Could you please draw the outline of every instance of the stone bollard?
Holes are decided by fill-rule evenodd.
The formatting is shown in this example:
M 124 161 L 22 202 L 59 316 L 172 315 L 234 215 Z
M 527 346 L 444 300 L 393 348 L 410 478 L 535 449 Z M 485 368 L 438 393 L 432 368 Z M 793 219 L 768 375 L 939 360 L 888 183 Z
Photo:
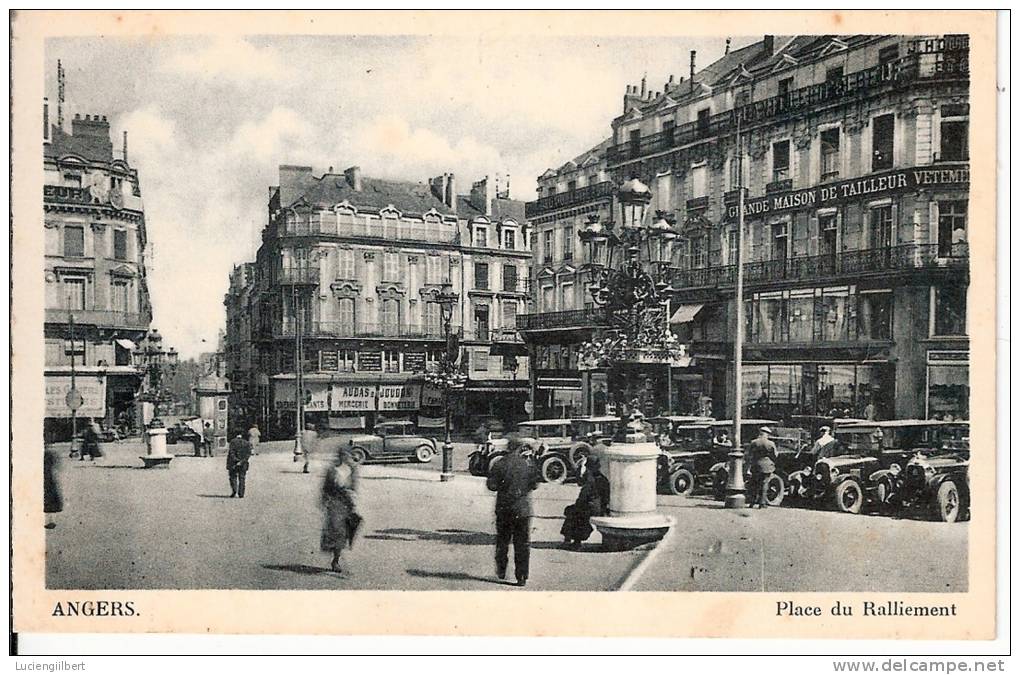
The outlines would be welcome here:
M 174 457 L 167 453 L 167 445 L 166 440 L 167 430 L 161 426 L 156 426 L 146 429 L 147 455 L 140 457 L 146 468 L 168 468 L 170 462 Z
M 661 540 L 673 523 L 673 519 L 656 512 L 657 465 L 659 450 L 655 443 L 644 442 L 643 437 L 636 442 L 615 442 L 598 453 L 610 484 L 610 516 L 592 517 L 590 522 L 602 534 L 603 548 L 609 550 L 622 550 L 646 543 Z
M 744 508 L 746 504 L 745 497 L 745 486 L 743 474 L 743 452 L 738 449 L 729 453 L 728 476 L 725 491 L 726 492 L 725 503 L 725 508 Z

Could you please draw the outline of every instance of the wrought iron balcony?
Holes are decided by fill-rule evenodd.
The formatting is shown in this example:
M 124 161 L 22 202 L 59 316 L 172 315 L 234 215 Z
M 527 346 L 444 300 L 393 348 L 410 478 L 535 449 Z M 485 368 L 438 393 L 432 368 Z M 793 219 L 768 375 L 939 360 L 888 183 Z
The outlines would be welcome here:
M 612 165 L 694 143 L 735 131 L 738 118 L 745 127 L 789 115 L 801 113 L 844 101 L 854 100 L 886 86 L 899 87 L 921 82 L 969 79 L 969 60 L 966 42 L 957 48 L 907 54 L 900 58 L 846 75 L 839 79 L 811 85 L 712 115 L 706 125 L 704 121 L 693 121 L 676 127 L 666 132 L 644 136 L 636 142 L 630 140 L 611 146 L 607 151 L 607 162 Z
M 826 255 L 791 257 L 781 260 L 754 261 L 744 264 L 744 280 L 747 285 L 766 284 L 779 281 L 799 281 L 812 280 L 823 281 L 837 277 L 937 269 L 968 269 L 969 251 L 966 242 L 949 245 L 929 244 L 907 244 L 891 247 L 843 251 Z M 695 288 L 731 286 L 736 282 L 736 265 L 726 265 L 694 269 L 673 268 L 671 286 L 677 290 Z
M 280 269 L 277 279 L 279 284 L 284 285 L 318 285 L 320 272 L 318 267 L 285 267 Z
M 596 327 L 608 325 L 606 308 L 589 308 L 583 309 L 517 315 L 517 329 L 522 330 L 534 330 Z
M 121 328 L 133 330 L 148 330 L 151 317 L 142 313 L 123 312 L 112 310 L 71 310 L 76 324 L 110 328 Z M 46 308 L 45 313 L 45 323 L 52 324 L 67 324 L 69 320 L 69 310 L 64 309 Z
M 614 184 L 610 181 L 606 181 L 565 192 L 547 196 L 525 204 L 525 215 L 529 218 L 554 210 L 586 203 L 593 200 L 612 196 L 614 189 Z
M 343 321 L 315 321 L 302 324 L 302 336 L 307 337 L 340 338 L 398 338 L 440 340 L 445 339 L 445 331 L 441 325 L 402 324 L 365 322 L 356 324 Z M 272 326 L 272 338 L 290 338 L 296 336 L 297 328 L 296 322 L 292 320 L 285 320 Z M 463 335 L 460 326 L 451 326 L 451 335 Z

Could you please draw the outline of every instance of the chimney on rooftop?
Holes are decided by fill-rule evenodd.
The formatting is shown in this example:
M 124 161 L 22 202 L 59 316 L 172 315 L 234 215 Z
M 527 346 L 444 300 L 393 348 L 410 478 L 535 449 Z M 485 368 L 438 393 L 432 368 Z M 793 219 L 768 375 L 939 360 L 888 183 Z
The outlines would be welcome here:
M 695 72 L 696 54 L 696 50 L 690 50 L 690 91 L 693 92 L 694 90 Z
M 775 43 L 775 39 L 773 35 L 765 35 L 763 42 L 763 49 L 765 56 L 772 56 L 774 52 Z
M 50 142 L 50 137 L 49 108 L 48 98 L 44 97 L 43 102 L 43 138 L 44 142 Z
M 640 93 L 641 98 L 645 98 L 647 93 L 646 88 L 646 75 L 643 75 L 641 80 Z
M 123 134 L 123 142 L 122 153 L 124 162 L 128 162 L 128 131 L 124 129 Z
M 344 175 L 348 183 L 353 190 L 360 192 L 362 189 L 362 183 L 361 170 L 359 166 L 355 165 L 346 169 Z
M 727 36 L 725 44 L 725 50 L 724 55 L 728 55 L 730 51 L 731 42 L 731 38 Z

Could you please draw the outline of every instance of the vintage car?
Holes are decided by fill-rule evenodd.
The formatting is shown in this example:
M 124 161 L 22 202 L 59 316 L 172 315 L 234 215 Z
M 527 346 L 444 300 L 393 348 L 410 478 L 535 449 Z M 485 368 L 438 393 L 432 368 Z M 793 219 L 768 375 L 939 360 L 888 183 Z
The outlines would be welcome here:
M 829 428 L 830 432 L 836 429 L 844 426 L 866 422 L 866 420 L 860 418 L 842 417 L 836 417 L 824 415 L 791 415 L 787 420 L 790 426 L 798 427 L 809 433 L 812 439 L 817 438 L 820 434 L 821 427 L 825 426 Z
M 660 448 L 657 472 L 658 486 L 671 494 L 688 496 L 697 490 L 711 485 L 712 477 L 711 469 L 730 448 L 713 443 L 718 430 L 711 426 L 706 418 L 686 418 L 694 421 L 686 421 L 682 418 L 669 418 L 662 417 L 649 420 L 652 427 L 659 430 L 654 437 Z
M 349 441 L 349 449 L 355 461 L 359 463 L 369 461 L 412 460 L 423 463 L 429 462 L 437 453 L 436 442 L 432 439 L 416 434 L 414 422 L 403 420 L 401 421 L 388 421 L 375 425 L 375 434 L 365 434 L 353 436 Z
M 929 451 L 919 450 L 907 463 L 903 471 L 897 475 L 888 502 L 911 512 L 919 512 L 945 522 L 969 519 L 970 496 L 969 485 L 969 423 L 959 421 L 934 423 L 932 432 L 937 448 Z
M 829 453 L 817 459 L 812 469 L 805 469 L 790 475 L 791 488 L 797 495 L 808 499 L 829 501 L 841 512 L 859 514 L 866 504 L 885 505 L 892 503 L 899 483 L 898 477 L 907 461 L 918 452 L 929 454 L 940 448 L 939 423 L 925 420 L 892 420 L 860 422 L 839 427 L 832 433 L 837 441 Z
M 518 424 L 518 433 L 524 438 L 532 440 L 535 451 L 534 458 L 543 480 L 550 483 L 561 483 L 568 479 L 577 475 L 583 463 L 579 461 L 581 457 L 587 457 L 592 451 L 592 445 L 583 440 L 575 440 L 572 419 L 548 419 L 522 422 Z
M 610 444 L 619 429 L 622 420 L 616 416 L 597 416 L 584 418 L 575 418 L 571 420 L 573 437 L 575 442 L 570 454 L 571 463 L 576 467 L 582 460 L 590 454 L 590 450 L 596 446 Z
M 741 444 L 746 453 L 746 446 L 758 436 L 760 428 L 764 426 L 771 427 L 774 433 L 771 439 L 777 444 L 777 455 L 783 457 L 788 454 L 795 454 L 800 438 L 792 429 L 778 427 L 778 420 L 752 419 L 741 419 Z M 710 469 L 712 494 L 718 499 L 724 499 L 726 486 L 729 476 L 729 460 L 728 455 L 732 450 L 732 438 L 723 445 L 713 443 L 714 450 L 713 463 Z M 777 470 L 769 484 L 767 495 L 770 505 L 780 505 L 786 493 L 785 475 Z M 713 438 L 717 438 L 722 432 L 731 433 L 733 426 L 733 420 L 717 420 L 709 423 L 712 430 Z M 746 480 L 750 471 L 750 465 L 745 460 L 743 467 Z
M 167 428 L 166 440 L 168 444 L 185 443 L 189 442 L 196 445 L 201 445 L 202 441 L 202 434 L 194 428 L 201 425 L 201 418 L 187 418 L 178 421 Z

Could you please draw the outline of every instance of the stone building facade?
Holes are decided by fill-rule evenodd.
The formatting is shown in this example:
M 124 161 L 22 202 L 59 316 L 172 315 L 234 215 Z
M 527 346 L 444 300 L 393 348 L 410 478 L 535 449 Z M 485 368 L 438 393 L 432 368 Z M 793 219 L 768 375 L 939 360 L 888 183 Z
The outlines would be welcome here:
M 138 172 L 128 164 L 126 131 L 122 150 L 115 155 L 107 117 L 96 115 L 74 115 L 70 132 L 48 122 L 49 109 L 44 109 L 45 131 L 43 142 L 44 176 L 44 231 L 46 430 L 53 439 L 71 437 L 71 412 L 65 399 L 71 387 L 72 358 L 75 374 L 75 388 L 82 394 L 83 404 L 76 414 L 80 431 L 82 418 L 98 419 L 106 427 L 127 421 L 137 428 L 141 412 L 135 399 L 142 380 L 131 359 L 136 345 L 148 332 L 152 316 L 146 273 L 146 226 Z
M 968 417 L 969 380 L 967 324 L 969 159 L 968 154 L 969 73 L 967 36 L 771 36 L 732 52 L 698 72 L 692 52 L 690 76 L 651 92 L 646 83 L 626 88 L 622 114 L 612 121 L 613 140 L 606 152 L 607 171 L 616 184 L 635 176 L 650 186 L 655 198 L 650 208 L 671 211 L 684 231 L 672 273 L 674 328 L 690 346 L 692 365 L 672 373 L 666 387 L 656 382 L 657 407 L 675 412 L 704 412 L 707 402 L 717 416 L 732 414 L 734 307 L 739 186 L 746 187 L 744 239 L 746 330 L 742 403 L 745 413 L 773 417 L 838 413 L 887 417 Z M 601 321 L 595 312 L 584 318 L 597 329 Z M 521 317 L 522 328 L 538 319 Z
M 507 187 L 488 177 L 474 184 L 469 195 L 457 195 L 455 177 L 447 173 L 421 184 L 364 177 L 358 167 L 316 176 L 310 167 L 281 166 L 279 185 L 270 188 L 269 221 L 254 263 L 242 273 L 236 270 L 227 298 L 227 370 L 238 393 L 236 404 L 272 436 L 292 435 L 295 423 L 295 353 L 300 333 L 306 420 L 334 428 L 369 428 L 382 419 L 410 418 L 424 427 L 439 425 L 443 414 L 442 394 L 425 386 L 423 372 L 440 358 L 446 343 L 437 292 L 447 283 L 460 296 L 451 323 L 468 383 L 454 398 L 455 420 L 459 426 L 473 424 L 479 416 L 523 417 L 528 388 L 527 358 L 516 330 L 516 317 L 523 312 L 528 290 L 530 242 L 522 203 L 509 199 Z

